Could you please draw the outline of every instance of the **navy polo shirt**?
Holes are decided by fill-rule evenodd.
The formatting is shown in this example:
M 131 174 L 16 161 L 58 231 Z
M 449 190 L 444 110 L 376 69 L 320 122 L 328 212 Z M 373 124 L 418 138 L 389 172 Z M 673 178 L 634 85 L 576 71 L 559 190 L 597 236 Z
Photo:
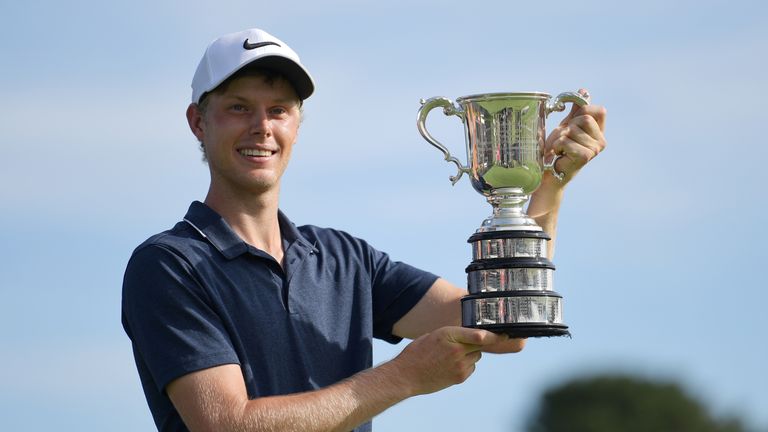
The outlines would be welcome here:
M 134 251 L 127 266 L 123 284 L 122 323 L 132 343 L 136 363 L 144 391 L 158 429 L 162 431 L 187 431 L 165 391 L 165 387 L 173 380 L 191 372 L 223 364 L 237 364 L 241 367 L 249 398 L 295 393 L 330 385 L 372 366 L 372 337 L 395 343 L 401 339 L 392 334 L 392 326 L 419 301 L 436 279 L 435 275 L 395 261 L 361 240 L 341 231 L 310 226 L 295 227 L 281 212 L 279 218 L 285 254 L 283 268 L 268 254 L 244 242 L 219 215 L 203 203 L 193 202 L 184 220 L 170 230 L 151 237 Z M 356 430 L 370 431 L 369 422 Z

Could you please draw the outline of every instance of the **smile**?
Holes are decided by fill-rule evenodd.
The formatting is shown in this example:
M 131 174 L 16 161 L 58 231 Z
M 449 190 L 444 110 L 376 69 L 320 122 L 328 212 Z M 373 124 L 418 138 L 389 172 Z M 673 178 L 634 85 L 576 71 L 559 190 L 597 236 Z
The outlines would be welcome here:
M 273 151 L 257 149 L 241 149 L 237 151 L 241 154 L 241 155 L 251 157 L 266 157 L 270 156 L 275 153 Z

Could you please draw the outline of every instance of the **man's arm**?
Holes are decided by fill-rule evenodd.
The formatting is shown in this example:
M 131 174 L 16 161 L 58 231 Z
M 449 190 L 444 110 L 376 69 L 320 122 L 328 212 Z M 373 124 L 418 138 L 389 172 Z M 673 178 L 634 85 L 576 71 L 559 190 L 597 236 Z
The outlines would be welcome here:
M 539 226 L 553 238 L 548 244 L 549 257 L 553 258 L 555 242 L 558 213 L 564 194 L 565 187 L 585 165 L 603 151 L 606 145 L 605 134 L 606 109 L 602 106 L 590 105 L 581 107 L 574 105 L 570 113 L 548 136 L 542 153 L 548 159 L 555 155 L 561 155 L 555 166 L 558 173 L 563 174 L 563 181 L 558 180 L 547 171 L 542 179 L 542 183 L 532 196 L 526 213 L 533 218 Z
M 171 382 L 166 389 L 170 398 L 188 428 L 193 432 L 202 431 L 348 431 L 408 397 L 434 392 L 466 380 L 474 370 L 474 365 L 480 359 L 482 347 L 497 344 L 500 337 L 490 332 L 458 327 L 445 327 L 412 341 L 395 359 L 376 367 L 359 373 L 334 385 L 318 390 L 296 394 L 249 399 L 239 365 L 223 365 L 188 374 Z

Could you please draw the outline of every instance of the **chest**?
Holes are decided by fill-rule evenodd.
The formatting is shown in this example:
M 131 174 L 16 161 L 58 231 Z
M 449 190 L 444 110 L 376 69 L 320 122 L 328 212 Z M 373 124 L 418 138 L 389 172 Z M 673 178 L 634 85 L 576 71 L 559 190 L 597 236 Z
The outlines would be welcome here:
M 364 268 L 331 256 L 322 256 L 313 253 L 295 254 L 287 253 L 282 267 L 274 261 L 257 256 L 246 254 L 230 261 L 212 261 L 201 267 L 202 278 L 207 281 L 206 292 L 210 296 L 209 303 L 229 326 L 236 330 L 241 328 L 270 329 L 282 333 L 307 333 L 301 326 L 308 326 L 315 337 L 319 335 L 327 339 L 341 340 L 349 337 L 350 322 L 367 328 L 371 318 L 371 280 Z

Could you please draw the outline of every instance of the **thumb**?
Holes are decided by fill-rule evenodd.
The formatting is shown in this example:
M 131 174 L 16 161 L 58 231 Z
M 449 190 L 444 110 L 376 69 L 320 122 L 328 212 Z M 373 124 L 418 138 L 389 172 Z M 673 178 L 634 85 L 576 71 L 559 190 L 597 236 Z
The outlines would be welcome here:
M 507 339 L 509 338 L 506 335 L 493 333 L 485 330 L 460 327 L 448 327 L 445 329 L 450 329 L 448 336 L 450 341 L 472 347 L 471 350 L 479 350 L 481 347 L 495 344 Z

